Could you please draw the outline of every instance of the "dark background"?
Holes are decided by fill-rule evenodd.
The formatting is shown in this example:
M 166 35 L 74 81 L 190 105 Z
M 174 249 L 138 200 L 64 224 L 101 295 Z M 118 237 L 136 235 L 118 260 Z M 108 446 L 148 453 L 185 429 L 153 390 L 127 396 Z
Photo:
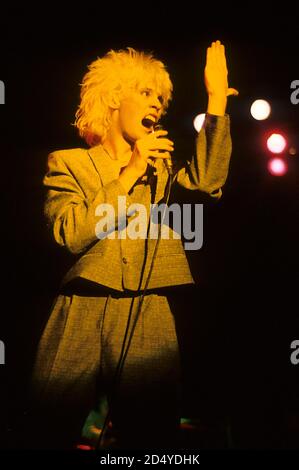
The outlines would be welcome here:
M 288 448 L 298 446 L 299 425 L 298 384 L 299 367 L 290 363 L 290 343 L 299 337 L 297 289 L 298 218 L 296 209 L 298 196 L 299 107 L 290 103 L 290 82 L 299 78 L 298 56 L 299 52 L 298 14 L 293 7 L 286 11 L 281 8 L 262 12 L 257 8 L 225 5 L 220 12 L 216 6 L 180 7 L 153 5 L 93 7 L 84 10 L 74 5 L 65 12 L 45 6 L 9 8 L 1 15 L 0 78 L 6 85 L 6 103 L 0 107 L 2 212 L 3 298 L 0 328 L 0 338 L 6 345 L 6 365 L 0 366 L 1 382 L 2 449 L 18 447 L 20 441 L 19 420 L 26 405 L 26 389 L 37 342 L 59 282 L 71 260 L 70 256 L 54 246 L 46 232 L 42 213 L 43 191 L 41 183 L 48 153 L 52 150 L 84 146 L 72 124 L 79 99 L 79 84 L 89 63 L 109 50 L 130 47 L 151 51 L 167 64 L 174 84 L 174 96 L 164 123 L 176 144 L 176 158 L 188 158 L 193 151 L 195 135 L 191 120 L 197 113 L 205 111 L 207 101 L 203 80 L 206 49 L 212 40 L 220 39 L 226 46 L 230 85 L 238 89 L 241 96 L 229 98 L 228 109 L 232 124 L 233 151 L 230 172 L 222 200 L 217 204 L 204 204 L 204 246 L 199 252 L 188 252 L 191 268 L 198 285 L 193 296 L 183 298 L 184 312 L 178 319 L 184 366 L 184 394 L 183 415 L 199 419 L 203 430 L 198 439 L 199 445 L 211 448 L 225 447 L 228 440 L 236 448 Z M 297 156 L 287 156 L 289 171 L 283 178 L 268 175 L 266 165 L 269 155 L 265 148 L 265 135 L 274 128 L 286 132 L 290 146 L 297 148 Z M 269 99 L 273 113 L 266 122 L 253 121 L 249 114 L 250 103 L 257 98 Z M 177 187 L 172 196 L 183 201 L 199 202 L 197 195 L 185 193 Z

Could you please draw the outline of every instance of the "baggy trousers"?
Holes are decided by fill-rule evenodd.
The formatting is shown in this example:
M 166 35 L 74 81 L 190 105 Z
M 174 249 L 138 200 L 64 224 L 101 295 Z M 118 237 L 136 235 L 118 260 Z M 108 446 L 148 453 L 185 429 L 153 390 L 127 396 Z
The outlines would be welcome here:
M 179 419 L 180 363 L 174 318 L 166 296 L 155 294 L 147 294 L 144 298 L 119 379 L 115 383 L 115 372 L 118 364 L 130 315 L 130 324 L 127 337 L 127 341 L 137 314 L 140 297 L 115 295 L 71 295 L 58 295 L 40 342 L 33 374 L 35 412 L 41 431 L 36 441 L 36 447 L 47 448 L 71 448 L 80 438 L 80 432 L 90 408 L 95 405 L 97 394 L 107 393 L 111 409 L 111 419 L 120 447 L 137 448 L 173 446 Z

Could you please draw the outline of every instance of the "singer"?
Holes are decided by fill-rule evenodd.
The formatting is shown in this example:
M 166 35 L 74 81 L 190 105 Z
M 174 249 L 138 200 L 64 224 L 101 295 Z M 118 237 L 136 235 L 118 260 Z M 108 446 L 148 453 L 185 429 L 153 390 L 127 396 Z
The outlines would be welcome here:
M 121 448 L 173 448 L 176 444 L 179 413 L 180 365 L 174 314 L 171 309 L 168 296 L 180 286 L 189 286 L 194 283 L 181 241 L 175 237 L 164 239 L 134 239 L 117 236 L 98 240 L 94 229 L 99 220 L 95 212 L 99 205 L 108 204 L 117 211 L 118 197 L 125 197 L 129 208 L 132 203 L 141 203 L 147 207 L 165 201 L 170 179 L 189 190 L 198 191 L 199 196 L 204 193 L 215 199 L 220 199 L 227 176 L 231 151 L 229 118 L 226 112 L 227 96 L 239 93 L 229 86 L 224 46 L 217 40 L 208 47 L 204 77 L 208 100 L 205 123 L 197 138 L 195 155 L 190 162 L 176 172 L 170 163 L 174 145 L 166 130 L 156 128 L 172 97 L 172 84 L 165 65 L 150 54 L 129 48 L 117 51 L 112 50 L 90 64 L 81 84 L 81 101 L 76 114 L 75 125 L 88 147 L 51 152 L 48 159 L 48 169 L 43 181 L 46 191 L 45 216 L 54 241 L 74 255 L 74 265 L 65 275 L 38 347 L 33 376 L 35 410 L 31 420 L 38 423 L 42 416 L 44 433 L 36 444 L 39 448 L 70 449 L 78 442 L 85 418 L 102 393 L 108 396 L 110 418 L 117 446 Z M 116 214 L 115 231 L 119 228 Z

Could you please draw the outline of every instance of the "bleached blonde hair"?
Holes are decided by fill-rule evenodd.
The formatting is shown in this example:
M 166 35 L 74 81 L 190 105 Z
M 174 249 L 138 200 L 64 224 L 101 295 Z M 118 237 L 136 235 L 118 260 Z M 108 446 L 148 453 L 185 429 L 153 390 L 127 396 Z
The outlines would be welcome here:
M 115 51 L 111 49 L 103 58 L 98 58 L 88 66 L 88 71 L 83 78 L 80 97 L 81 101 L 77 111 L 74 125 L 78 128 L 80 136 L 85 139 L 89 146 L 93 146 L 103 142 L 110 126 L 113 108 L 111 107 L 111 103 L 116 96 L 120 100 L 126 91 L 135 87 L 144 79 L 152 81 L 156 89 L 163 99 L 163 113 L 165 113 L 169 102 L 171 98 L 173 86 L 165 66 L 160 60 L 155 59 L 151 53 L 141 52 L 129 47 L 124 50 Z

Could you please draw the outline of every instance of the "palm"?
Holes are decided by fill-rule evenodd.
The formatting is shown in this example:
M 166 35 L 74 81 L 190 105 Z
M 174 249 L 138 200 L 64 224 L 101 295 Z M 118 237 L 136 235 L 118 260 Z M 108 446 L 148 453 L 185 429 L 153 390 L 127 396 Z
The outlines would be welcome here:
M 237 90 L 228 87 L 228 73 L 225 54 L 225 50 L 224 46 L 219 41 L 211 43 L 211 47 L 207 48 L 207 53 L 206 64 L 204 72 L 204 79 L 206 88 L 208 95 L 213 96 L 228 96 L 232 94 L 236 95 L 238 94 Z

